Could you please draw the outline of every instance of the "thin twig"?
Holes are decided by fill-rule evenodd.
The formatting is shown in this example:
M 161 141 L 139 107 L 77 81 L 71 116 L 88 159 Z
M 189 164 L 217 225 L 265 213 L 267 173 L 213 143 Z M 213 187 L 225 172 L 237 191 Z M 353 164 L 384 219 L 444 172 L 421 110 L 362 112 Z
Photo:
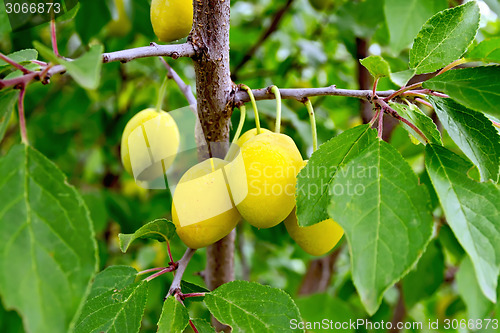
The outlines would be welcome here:
M 382 139 L 383 131 L 383 118 L 384 114 L 382 111 L 379 115 L 378 122 L 378 136 L 381 140 Z
M 168 240 L 166 243 L 167 247 L 167 251 L 169 256 L 170 261 L 169 264 L 175 263 L 174 262 L 174 260 L 172 255 L 170 246 Z
M 337 89 L 335 85 L 327 87 L 317 88 L 287 89 L 280 89 L 281 97 L 283 99 L 294 99 L 301 102 L 307 97 L 320 96 L 341 96 L 358 98 L 369 101 L 372 97 L 372 90 L 359 90 Z M 262 88 L 260 89 L 252 90 L 256 100 L 266 100 L 275 99 L 274 94 L 270 93 L 268 88 Z M 248 94 L 244 90 L 240 90 L 235 93 L 234 103 L 237 104 L 250 101 Z M 376 92 L 377 96 L 382 97 L 389 96 L 395 92 L 391 90 L 389 91 L 380 91 Z
M 178 266 L 174 264 L 175 265 L 172 265 L 146 278 L 145 280 L 149 282 L 150 281 L 157 277 L 166 273 L 175 271 L 176 270 Z
M 52 19 L 51 22 L 51 39 L 53 51 L 58 58 L 60 55 L 58 50 L 56 34 L 56 28 L 55 19 Z
M 379 77 L 377 77 L 374 81 L 372 92 L 372 97 L 373 97 L 377 96 L 376 92 L 377 84 L 378 86 Z
M 369 122 L 370 127 L 373 126 L 373 125 L 377 119 L 380 113 L 381 109 L 378 107 L 377 106 L 376 111 L 373 117 Z
M 176 293 L 181 292 L 181 286 L 180 286 L 183 275 L 188 264 L 194 254 L 196 250 L 194 249 L 188 248 L 181 259 L 178 262 L 178 267 L 175 275 L 169 290 L 166 296 L 167 297 L 171 295 L 175 295 Z
M 428 143 L 429 141 L 427 138 L 420 129 L 419 129 L 413 124 L 403 117 L 401 116 L 383 100 L 381 99 L 374 100 L 382 109 L 383 110 L 388 113 L 395 118 L 403 122 L 413 129 L 414 131 L 424 139 L 424 141 Z
M 138 272 L 137 275 L 142 275 L 158 271 L 164 270 L 167 267 L 158 267 L 154 268 L 148 269 Z
M 163 57 L 159 57 L 162 62 L 166 68 L 168 73 L 168 77 L 174 80 L 174 81 L 179 87 L 181 91 L 184 95 L 190 105 L 196 105 L 196 99 L 192 91 L 190 86 L 186 84 L 178 74 L 173 69 L 166 61 Z
M 148 46 L 141 47 L 123 50 L 103 54 L 103 63 L 116 62 L 114 61 L 126 62 L 137 59 L 142 58 L 156 56 L 167 56 L 176 59 L 180 57 L 192 57 L 196 55 L 195 49 L 191 43 L 187 42 L 182 44 L 176 44 L 160 45 L 153 43 Z
M 500 123 L 497 122 L 492 120 L 493 125 L 498 128 L 500 128 Z
M 20 88 L 19 100 L 18 105 L 19 117 L 20 127 L 22 142 L 27 145 L 29 144 L 28 141 L 27 131 L 26 126 L 25 115 L 24 104 L 24 100 L 26 89 L 26 85 L 22 85 Z
M 294 0 L 288 0 L 286 4 L 281 8 L 277 11 L 270 25 L 266 31 L 261 35 L 259 39 L 247 52 L 243 57 L 239 64 L 235 67 L 232 73 L 232 77 L 233 81 L 237 80 L 239 70 L 247 63 L 270 35 L 278 29 L 281 20 L 284 15 L 290 8 Z
M 412 85 L 403 87 L 393 93 L 389 96 L 383 99 L 386 101 L 389 101 L 394 98 L 409 90 L 412 90 L 419 87 L 424 83 L 422 82 L 418 82 L 413 84 Z
M 0 51 L 0 59 L 1 59 L 7 63 L 20 70 L 25 74 L 28 74 L 33 72 L 29 70 L 20 64 L 14 61 L 2 53 Z
M 433 105 L 430 103 L 420 98 L 416 98 L 415 101 L 416 101 L 427 106 L 432 109 L 434 109 Z

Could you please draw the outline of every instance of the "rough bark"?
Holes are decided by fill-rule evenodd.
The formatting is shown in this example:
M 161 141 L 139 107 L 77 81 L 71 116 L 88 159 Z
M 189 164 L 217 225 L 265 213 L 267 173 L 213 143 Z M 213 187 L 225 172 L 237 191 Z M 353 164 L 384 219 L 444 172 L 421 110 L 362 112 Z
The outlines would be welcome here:
M 229 58 L 229 41 L 230 1 L 224 0 L 194 0 L 194 21 L 190 39 L 198 54 L 193 58 L 196 77 L 196 83 L 198 114 L 202 130 L 207 143 L 216 143 L 209 146 L 208 153 L 214 157 L 225 157 L 229 140 L 229 134 L 230 118 L 232 110 L 231 98 L 234 88 L 230 77 Z M 207 248 L 207 262 L 204 274 L 207 286 L 211 290 L 234 279 L 234 230 L 231 234 Z M 228 331 L 228 328 L 213 320 L 217 330 Z

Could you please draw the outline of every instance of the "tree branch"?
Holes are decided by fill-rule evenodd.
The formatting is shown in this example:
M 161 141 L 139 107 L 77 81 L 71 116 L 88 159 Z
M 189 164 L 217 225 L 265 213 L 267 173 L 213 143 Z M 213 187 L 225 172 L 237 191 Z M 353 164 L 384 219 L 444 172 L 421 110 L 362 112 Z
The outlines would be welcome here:
M 340 96 L 353 97 L 365 100 L 370 101 L 372 97 L 372 90 L 357 90 L 339 89 L 333 85 L 328 87 L 316 88 L 290 89 L 280 89 L 282 99 L 294 99 L 302 102 L 306 97 L 321 96 Z M 268 87 L 260 89 L 252 90 L 256 100 L 262 100 L 275 99 L 275 97 Z M 235 94 L 234 103 L 238 104 L 251 101 L 245 90 L 240 90 Z M 378 91 L 377 94 L 380 97 L 386 97 L 391 95 L 394 91 Z
M 168 74 L 168 78 L 173 79 L 174 81 L 179 87 L 181 91 L 184 95 L 190 106 L 191 105 L 196 105 L 196 99 L 192 91 L 190 86 L 186 84 L 178 74 L 173 69 L 166 61 L 163 57 L 160 57 L 160 59 L 165 66 L 167 70 Z
M 103 63 L 106 63 L 119 61 L 123 63 L 136 59 L 157 56 L 167 56 L 176 59 L 180 57 L 194 57 L 196 53 L 195 47 L 190 43 L 167 45 L 160 45 L 153 43 L 149 46 L 146 46 L 102 54 Z M 7 87 L 15 87 L 20 84 L 27 84 L 35 80 L 40 80 L 45 83 L 47 83 L 49 78 L 56 74 L 63 73 L 67 70 L 63 65 L 56 65 L 49 68 L 52 64 L 47 64 L 44 70 L 36 72 L 29 72 L 23 76 L 7 80 L 0 80 L 0 89 Z
M 178 266 L 177 267 L 176 273 L 173 280 L 168 292 L 167 297 L 171 295 L 175 295 L 177 293 L 181 292 L 181 283 L 183 275 L 188 264 L 194 254 L 196 250 L 194 249 L 188 248 L 181 259 L 177 262 Z
M 236 81 L 238 77 L 238 73 L 241 68 L 248 62 L 269 36 L 278 29 L 281 20 L 284 15 L 290 8 L 294 0 L 288 0 L 286 4 L 276 12 L 274 17 L 270 25 L 267 30 L 263 32 L 263 33 L 259 39 L 247 52 L 243 57 L 239 64 L 235 67 L 232 73 L 232 77 L 233 81 Z
M 177 44 L 159 45 L 155 43 L 151 43 L 151 45 L 147 46 L 123 50 L 103 54 L 103 63 L 116 62 L 114 61 L 127 62 L 136 59 L 157 56 L 167 56 L 176 59 L 180 57 L 193 57 L 196 55 L 196 51 L 192 44 L 188 42 L 189 43 Z

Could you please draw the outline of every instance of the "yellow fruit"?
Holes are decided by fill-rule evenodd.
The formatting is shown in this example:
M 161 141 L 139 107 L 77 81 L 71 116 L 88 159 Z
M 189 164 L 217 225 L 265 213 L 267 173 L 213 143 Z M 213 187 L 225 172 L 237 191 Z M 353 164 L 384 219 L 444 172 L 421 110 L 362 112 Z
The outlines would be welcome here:
M 127 35 L 130 31 L 132 26 L 131 22 L 127 14 L 125 0 L 114 0 L 115 10 L 112 16 L 112 21 L 109 22 L 107 26 L 110 35 L 120 37 Z
M 299 226 L 295 212 L 295 208 L 285 220 L 284 223 L 288 232 L 293 240 L 306 252 L 315 256 L 320 256 L 328 252 L 335 247 L 342 237 L 344 232 L 342 228 L 335 222 L 331 219 L 328 219 L 311 226 L 303 227 Z
M 125 169 L 137 180 L 153 180 L 162 176 L 167 169 L 171 166 L 179 149 L 180 139 L 179 131 L 174 119 L 165 111 L 158 112 L 154 109 L 145 109 L 130 119 L 124 130 L 121 141 L 121 158 Z
M 177 40 L 186 37 L 191 30 L 193 21 L 193 0 L 152 0 L 150 13 L 153 29 L 156 35 L 161 41 L 168 42 Z
M 174 192 L 172 210 L 172 217 L 177 233 L 183 242 L 189 247 L 195 249 L 207 246 L 212 244 L 229 234 L 235 227 L 241 218 L 232 200 L 225 174 L 229 162 L 216 158 L 211 158 L 192 167 L 182 176 Z
M 257 129 L 255 128 L 247 131 L 239 137 L 235 144 L 232 144 L 227 154 L 225 159 L 228 161 L 232 161 L 237 155 L 239 151 L 245 142 L 246 142 L 257 135 Z M 260 129 L 260 134 L 267 133 L 272 133 L 270 130 L 263 128 Z
M 303 163 L 301 155 L 292 139 L 286 135 L 269 132 L 255 136 L 243 144 L 240 151 L 245 172 L 241 173 L 241 168 L 237 167 L 227 174 L 234 201 L 242 217 L 252 225 L 259 228 L 267 228 L 277 225 L 289 215 L 295 204 L 295 192 L 296 176 Z M 233 163 L 237 164 L 238 159 Z

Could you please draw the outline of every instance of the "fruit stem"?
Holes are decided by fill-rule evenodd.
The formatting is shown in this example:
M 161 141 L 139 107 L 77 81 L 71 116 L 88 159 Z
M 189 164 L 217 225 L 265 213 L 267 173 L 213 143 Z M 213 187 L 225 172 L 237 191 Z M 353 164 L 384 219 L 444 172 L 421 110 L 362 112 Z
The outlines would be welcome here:
M 275 95 L 276 99 L 277 107 L 276 112 L 276 116 L 275 133 L 280 133 L 281 119 L 281 94 L 277 86 L 275 85 L 274 84 L 271 88 L 271 92 Z
M 158 99 L 156 107 L 156 110 L 158 113 L 161 112 L 162 104 L 166 90 L 167 83 L 168 79 L 168 75 L 165 75 L 165 77 L 161 85 L 159 90 Z
M 315 116 L 314 110 L 311 101 L 307 98 L 304 103 L 308 111 L 309 115 L 311 128 L 312 134 L 313 148 L 313 152 L 314 152 L 318 149 L 317 130 Z
M 440 70 L 436 76 L 440 75 L 450 70 L 459 65 L 463 64 L 467 62 L 467 60 L 463 58 L 456 60 L 451 63 L 445 67 Z
M 239 109 L 240 109 L 240 118 L 238 126 L 235 134 L 233 138 L 233 144 L 235 144 L 239 138 L 243 128 L 246 116 L 246 107 L 245 105 L 241 105 Z
M 251 101 L 254 112 L 255 118 L 255 122 L 256 126 L 257 134 L 260 134 L 261 133 L 260 128 L 260 121 L 257 107 L 256 103 L 255 98 L 251 89 L 246 85 L 242 84 L 241 86 L 247 93 L 248 94 Z

